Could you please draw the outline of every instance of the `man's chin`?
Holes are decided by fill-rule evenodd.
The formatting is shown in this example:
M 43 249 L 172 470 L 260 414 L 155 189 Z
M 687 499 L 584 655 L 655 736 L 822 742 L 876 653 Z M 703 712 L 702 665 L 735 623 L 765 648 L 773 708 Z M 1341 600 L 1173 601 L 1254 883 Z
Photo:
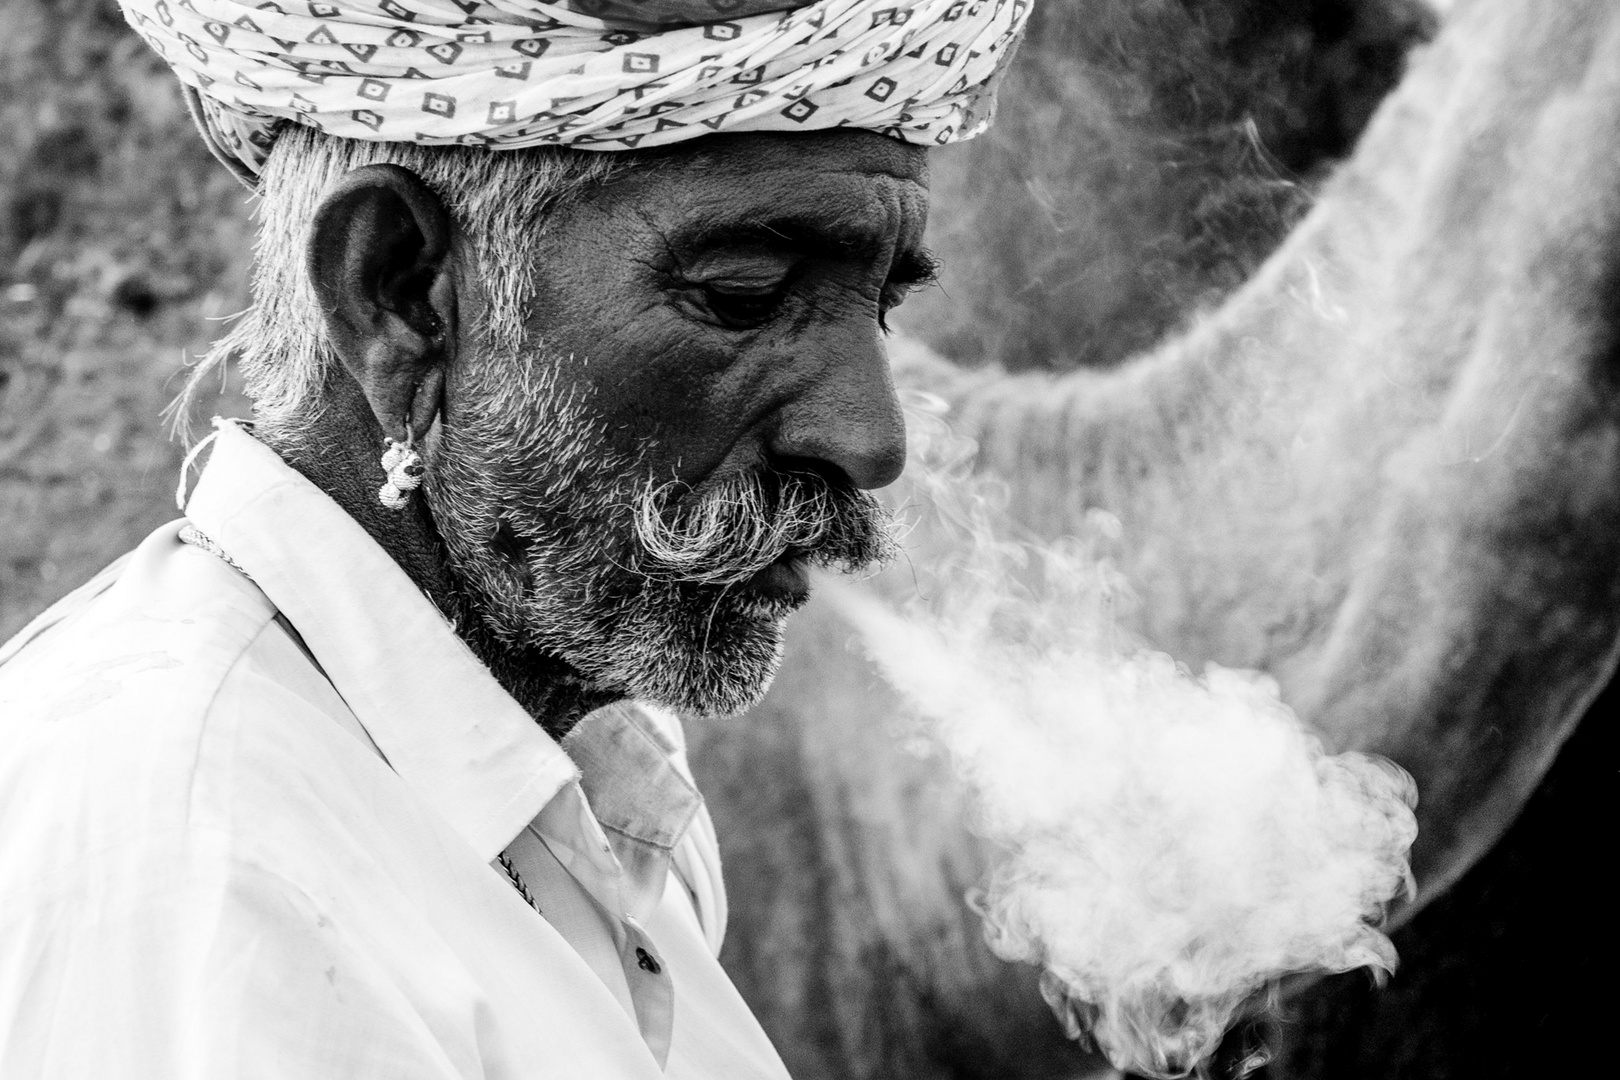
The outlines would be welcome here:
M 769 690 L 780 662 L 779 656 L 769 671 L 750 679 L 731 678 L 722 684 L 703 684 L 683 683 L 665 687 L 649 686 L 644 692 L 633 695 L 636 699 L 659 705 L 672 710 L 685 717 L 707 719 L 728 719 L 746 712 L 761 701 Z
M 738 593 L 726 599 L 724 613 L 714 612 L 702 620 L 684 619 L 661 628 L 662 633 L 649 634 L 646 626 L 630 628 L 619 638 L 617 655 L 605 680 L 624 688 L 628 696 L 650 701 L 691 716 L 720 717 L 736 715 L 757 704 L 769 688 L 782 660 L 786 617 L 804 601 Z

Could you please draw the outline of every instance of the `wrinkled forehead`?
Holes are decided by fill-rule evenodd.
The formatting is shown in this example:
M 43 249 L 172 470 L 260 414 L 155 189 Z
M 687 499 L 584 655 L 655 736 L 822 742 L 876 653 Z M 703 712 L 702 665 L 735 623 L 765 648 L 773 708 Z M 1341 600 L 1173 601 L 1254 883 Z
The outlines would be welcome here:
M 754 170 L 849 171 L 881 175 L 927 185 L 927 151 L 923 147 L 860 129 L 785 134 L 773 132 L 720 134 L 679 145 L 646 152 L 644 160 L 651 162 L 667 161 L 684 170 L 696 173 L 729 173 Z
M 601 189 L 595 201 L 601 210 L 635 215 L 662 233 L 673 248 L 722 240 L 797 239 L 815 234 L 827 243 L 850 251 L 920 245 L 927 214 L 927 150 L 870 132 L 844 131 L 790 135 L 760 133 L 717 136 L 638 159 L 638 165 Z

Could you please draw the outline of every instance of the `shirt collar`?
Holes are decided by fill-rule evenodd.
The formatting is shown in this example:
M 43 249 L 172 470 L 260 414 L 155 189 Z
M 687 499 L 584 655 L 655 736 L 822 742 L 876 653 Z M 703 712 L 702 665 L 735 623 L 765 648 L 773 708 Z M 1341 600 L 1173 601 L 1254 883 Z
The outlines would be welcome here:
M 671 764 L 685 757 L 667 727 L 679 725 L 675 719 L 637 702 L 620 702 L 594 711 L 582 720 L 564 737 L 563 746 L 582 772 L 580 783 L 596 818 L 615 841 L 621 838 L 657 850 L 669 852 L 685 833 L 702 800 L 690 778 Z M 623 860 L 624 850 L 616 841 L 615 849 Z
M 236 561 L 296 629 L 394 771 L 445 818 L 486 861 L 493 859 L 579 771 L 564 750 L 509 696 L 396 562 L 333 500 L 237 424 L 219 421 L 212 456 L 186 506 L 187 517 Z
M 581 720 L 566 736 L 563 744 L 582 772 L 578 784 L 566 786 L 540 813 L 530 827 L 605 909 L 638 920 L 648 919 L 664 893 L 675 845 L 680 841 L 703 802 L 686 768 L 678 718 L 640 702 L 621 702 L 598 709 Z

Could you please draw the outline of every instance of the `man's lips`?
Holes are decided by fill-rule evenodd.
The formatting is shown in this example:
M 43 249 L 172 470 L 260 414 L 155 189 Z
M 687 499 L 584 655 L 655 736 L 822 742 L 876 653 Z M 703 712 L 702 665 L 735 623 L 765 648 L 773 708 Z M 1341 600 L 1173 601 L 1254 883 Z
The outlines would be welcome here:
M 793 552 L 781 557 L 754 575 L 744 584 L 744 588 L 765 599 L 799 604 L 809 597 L 809 578 L 804 558 Z

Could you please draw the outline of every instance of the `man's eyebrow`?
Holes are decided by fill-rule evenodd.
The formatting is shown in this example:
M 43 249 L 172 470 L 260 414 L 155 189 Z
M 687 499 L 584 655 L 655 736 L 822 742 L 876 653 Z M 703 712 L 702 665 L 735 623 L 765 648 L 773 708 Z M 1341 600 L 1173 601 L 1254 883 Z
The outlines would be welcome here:
M 796 216 L 782 216 L 759 220 L 735 222 L 713 227 L 697 226 L 677 238 L 677 245 L 689 249 L 708 249 L 730 246 L 759 246 L 834 257 L 849 257 L 877 251 L 884 245 L 884 237 L 875 231 L 846 223 L 836 223 Z
M 699 227 L 677 239 L 677 247 L 689 250 L 708 250 L 732 246 L 755 246 L 834 258 L 848 258 L 874 254 L 884 247 L 885 238 L 875 231 L 847 225 L 794 217 L 786 217 L 707 228 Z M 888 279 L 891 284 L 906 287 L 931 285 L 936 281 L 940 266 L 939 261 L 924 247 L 907 247 L 896 251 Z

